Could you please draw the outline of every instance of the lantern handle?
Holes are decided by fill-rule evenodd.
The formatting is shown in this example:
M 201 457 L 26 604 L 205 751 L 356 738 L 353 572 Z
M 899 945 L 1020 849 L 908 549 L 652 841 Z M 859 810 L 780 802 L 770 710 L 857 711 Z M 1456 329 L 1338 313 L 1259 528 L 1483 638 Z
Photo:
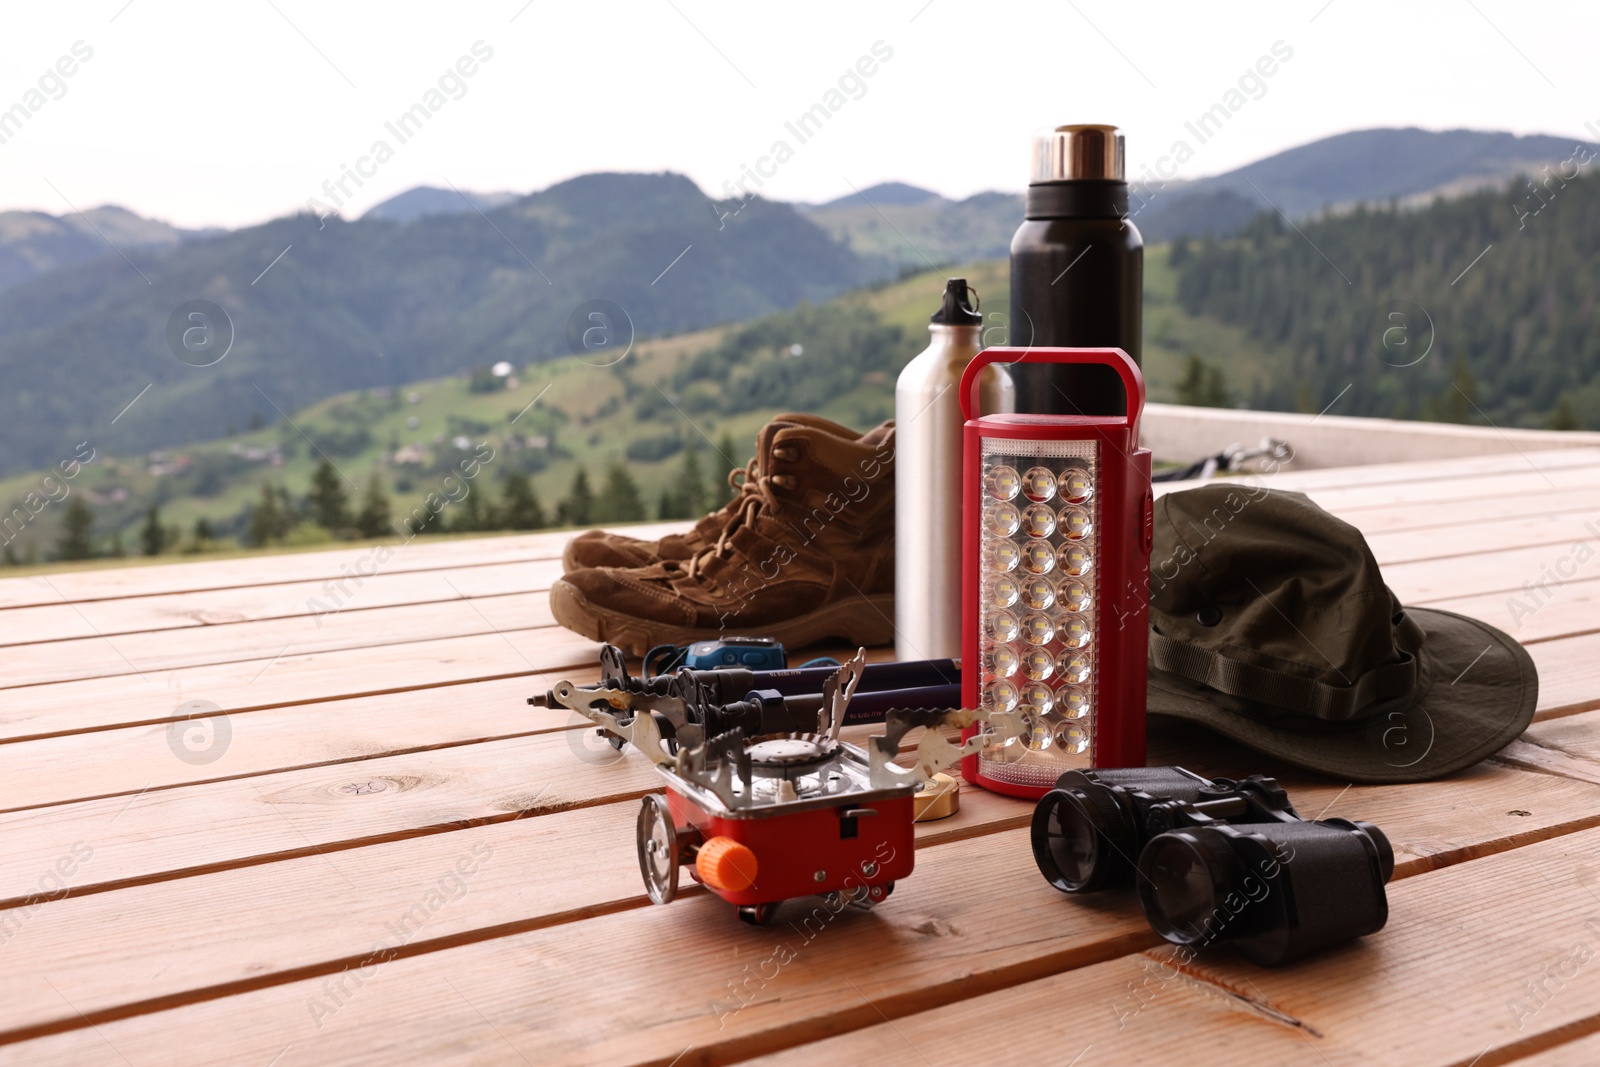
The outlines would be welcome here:
M 1051 348 L 991 347 L 981 351 L 970 362 L 963 373 L 960 388 L 960 399 L 964 419 L 974 419 L 979 408 L 976 392 L 980 371 L 991 364 L 1040 363 L 1107 365 L 1118 373 L 1124 387 L 1128 412 L 1126 419 L 1137 440 L 1139 421 L 1145 402 L 1145 384 L 1139 367 L 1127 353 L 1119 348 Z

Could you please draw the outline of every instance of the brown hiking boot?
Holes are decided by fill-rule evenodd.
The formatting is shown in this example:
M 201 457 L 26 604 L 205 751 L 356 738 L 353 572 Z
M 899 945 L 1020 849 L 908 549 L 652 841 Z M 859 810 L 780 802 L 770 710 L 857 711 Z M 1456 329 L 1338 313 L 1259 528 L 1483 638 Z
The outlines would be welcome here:
M 643 567 L 666 560 L 687 561 L 717 542 L 723 531 L 743 510 L 745 498 L 740 486 L 755 482 L 760 475 L 756 456 L 744 467 L 729 471 L 728 484 L 735 492 L 733 498 L 720 509 L 704 516 L 688 532 L 670 534 L 656 541 L 648 541 L 605 530 L 588 530 L 568 542 L 562 557 L 565 571 L 602 567 L 625 568 Z M 863 436 L 823 417 L 802 413 L 787 413 L 775 417 L 769 425 L 784 424 L 812 427 L 849 440 L 863 440 L 873 443 L 893 428 L 886 423 Z
M 893 640 L 893 421 L 861 436 L 809 417 L 805 423 L 774 421 L 761 430 L 750 478 L 742 484 L 730 519 L 711 542 L 686 560 L 662 560 L 637 568 L 602 567 L 573 570 L 551 587 L 551 611 L 560 624 L 591 639 L 615 644 L 638 656 L 656 644 L 677 644 L 733 633 L 770 636 L 793 648 L 833 637 L 858 645 L 883 645 Z

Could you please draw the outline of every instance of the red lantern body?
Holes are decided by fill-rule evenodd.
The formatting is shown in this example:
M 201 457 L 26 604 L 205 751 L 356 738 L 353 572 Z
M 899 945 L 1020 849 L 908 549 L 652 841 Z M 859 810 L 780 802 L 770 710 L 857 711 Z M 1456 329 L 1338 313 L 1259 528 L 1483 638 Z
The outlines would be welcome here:
M 1066 770 L 1144 765 L 1149 563 L 1153 518 L 1149 452 L 1138 446 L 1138 424 L 1144 401 L 1144 382 L 1136 364 L 1120 349 L 990 348 L 976 356 L 963 375 L 964 444 L 963 519 L 963 703 L 972 709 L 1021 711 L 1029 727 L 1023 737 L 984 748 L 963 760 L 963 777 L 993 791 L 1033 798 L 1043 796 Z M 988 363 L 1101 363 L 1118 372 L 1127 393 L 1127 416 L 997 415 L 974 417 L 976 376 Z

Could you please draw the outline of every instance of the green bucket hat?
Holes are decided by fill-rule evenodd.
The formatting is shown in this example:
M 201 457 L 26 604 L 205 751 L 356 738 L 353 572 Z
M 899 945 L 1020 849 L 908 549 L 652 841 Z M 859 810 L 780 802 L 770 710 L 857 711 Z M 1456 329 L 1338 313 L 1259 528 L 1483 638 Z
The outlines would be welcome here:
M 1240 484 L 1219 484 L 1166 495 L 1156 502 L 1151 566 L 1149 714 L 1193 721 L 1280 760 L 1359 783 L 1421 781 L 1454 772 L 1486 757 L 1520 735 L 1532 719 L 1538 691 L 1536 668 L 1525 649 L 1505 633 L 1478 620 L 1442 610 L 1402 606 L 1386 585 L 1361 532 L 1297 493 Z

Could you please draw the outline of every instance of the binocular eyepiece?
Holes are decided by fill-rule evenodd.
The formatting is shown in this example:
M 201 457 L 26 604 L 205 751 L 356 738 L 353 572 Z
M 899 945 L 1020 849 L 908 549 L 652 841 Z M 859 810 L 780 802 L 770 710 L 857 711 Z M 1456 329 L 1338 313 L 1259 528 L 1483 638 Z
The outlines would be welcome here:
M 1388 916 L 1385 886 L 1393 871 L 1393 851 L 1384 833 L 1369 823 L 1340 819 L 1303 821 L 1275 780 L 1256 775 L 1239 781 L 1203 778 L 1179 767 L 1070 771 L 1059 777 L 1056 788 L 1039 801 L 1032 822 L 1032 848 L 1041 873 L 1055 888 L 1072 894 L 1135 886 L 1151 927 L 1169 942 L 1197 947 L 1228 941 L 1257 964 L 1276 965 L 1382 928 Z

